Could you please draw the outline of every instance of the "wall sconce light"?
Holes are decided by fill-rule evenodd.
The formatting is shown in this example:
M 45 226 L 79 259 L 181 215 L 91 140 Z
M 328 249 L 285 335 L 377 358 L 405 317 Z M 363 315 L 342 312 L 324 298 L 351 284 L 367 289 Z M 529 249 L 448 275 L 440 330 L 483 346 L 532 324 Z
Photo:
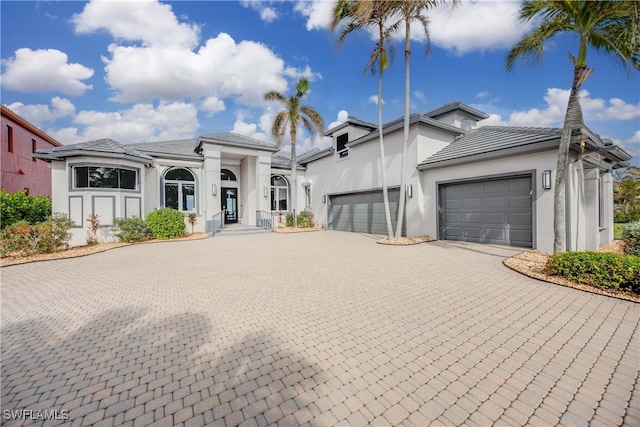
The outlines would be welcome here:
M 217 194 L 217 186 L 216 184 L 212 184 L 212 196 L 216 196 Z
M 266 199 L 268 196 L 268 188 L 269 187 L 265 186 L 263 188 L 263 194 Z
M 326 199 L 327 197 L 325 193 L 322 197 L 322 203 L 326 203 Z
M 542 183 L 543 189 L 547 190 L 551 189 L 551 170 L 544 170 L 542 173 Z
M 412 198 L 413 196 L 413 186 L 411 185 L 407 185 L 406 192 L 408 198 Z

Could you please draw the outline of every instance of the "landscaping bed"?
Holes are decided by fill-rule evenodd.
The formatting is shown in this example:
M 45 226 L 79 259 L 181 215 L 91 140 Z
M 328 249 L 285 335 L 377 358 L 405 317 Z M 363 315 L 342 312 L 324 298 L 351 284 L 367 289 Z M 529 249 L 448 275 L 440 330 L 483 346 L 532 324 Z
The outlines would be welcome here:
M 521 253 L 521 254 L 508 258 L 503 261 L 505 265 L 513 270 L 533 278 L 557 284 L 598 294 L 605 295 L 635 302 L 640 302 L 640 296 L 633 293 L 614 289 L 606 289 L 586 284 L 578 283 L 562 277 L 549 275 L 546 271 L 547 264 L 550 254 L 534 250 Z M 597 252 L 624 254 L 624 242 L 617 240 L 610 245 L 601 247 Z

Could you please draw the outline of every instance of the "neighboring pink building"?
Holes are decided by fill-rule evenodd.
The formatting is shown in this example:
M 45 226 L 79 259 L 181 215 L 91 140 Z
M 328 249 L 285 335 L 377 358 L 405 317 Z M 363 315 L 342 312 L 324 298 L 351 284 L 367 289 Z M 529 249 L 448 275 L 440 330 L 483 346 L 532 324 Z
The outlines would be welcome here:
M 8 193 L 13 193 L 19 190 L 26 189 L 29 195 L 44 195 L 51 196 L 51 171 L 46 161 L 34 158 L 33 153 L 39 149 L 48 149 L 61 146 L 62 144 L 3 105 L 0 105 L 1 113 L 1 140 L 0 155 L 1 159 L 0 178 L 0 186 Z

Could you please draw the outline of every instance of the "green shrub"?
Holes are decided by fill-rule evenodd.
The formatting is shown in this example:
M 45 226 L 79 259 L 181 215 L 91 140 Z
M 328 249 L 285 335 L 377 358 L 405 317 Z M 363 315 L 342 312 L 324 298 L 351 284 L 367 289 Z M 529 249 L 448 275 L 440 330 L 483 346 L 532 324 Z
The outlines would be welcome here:
M 640 213 L 638 212 L 633 212 L 627 213 L 621 210 L 617 210 L 614 215 L 614 222 L 617 223 L 627 223 L 636 221 L 640 221 Z
M 147 224 L 144 220 L 138 217 L 133 217 L 129 218 L 116 218 L 114 221 L 113 234 L 119 238 L 122 242 L 133 243 L 143 241 L 148 239 L 151 237 L 151 233 Z
M 293 225 L 293 216 L 291 212 L 289 212 L 286 214 L 285 221 L 285 226 L 288 227 L 292 227 Z
M 74 225 L 73 221 L 64 214 L 62 213 L 53 213 L 53 215 L 45 221 L 36 225 L 39 235 L 38 252 L 43 253 L 48 253 L 52 252 L 59 247 L 67 244 L 71 237 L 69 231 Z
M 3 229 L 9 225 L 14 224 L 20 221 L 24 221 L 29 224 L 34 224 L 45 221 L 51 214 L 51 199 L 46 196 L 31 196 L 27 195 L 25 190 L 21 190 L 11 194 L 7 194 L 3 188 L 0 192 L 0 228 Z
M 152 236 L 157 239 L 167 239 L 176 238 L 184 235 L 186 226 L 183 213 L 171 208 L 161 208 L 150 212 L 147 216 L 146 221 Z
M 5 228 L 0 235 L 0 251 L 3 256 L 9 255 L 26 256 L 38 253 L 49 253 L 69 242 L 71 235 L 68 230 L 73 226 L 73 222 L 65 215 L 60 213 L 54 213 L 53 216 L 45 221 L 35 225 L 30 224 L 25 221 L 20 221 Z
M 303 210 L 298 214 L 297 219 L 297 223 L 298 227 L 305 228 L 312 228 L 315 226 L 315 222 L 313 213 L 308 211 Z
M 579 283 L 587 284 L 602 288 L 610 288 L 633 292 L 640 295 L 640 257 L 610 253 L 586 252 L 565 252 L 552 255 L 547 262 L 546 272 L 552 275 L 564 277 Z
M 626 246 L 625 252 L 630 255 L 640 256 L 640 220 L 632 223 L 625 225 L 622 231 L 622 240 L 625 242 Z

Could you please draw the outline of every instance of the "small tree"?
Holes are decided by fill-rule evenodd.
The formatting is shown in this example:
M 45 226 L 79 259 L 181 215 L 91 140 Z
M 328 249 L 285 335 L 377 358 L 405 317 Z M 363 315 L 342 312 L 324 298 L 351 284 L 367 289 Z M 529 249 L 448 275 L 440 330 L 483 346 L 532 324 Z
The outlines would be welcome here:
M 86 220 L 89 225 L 89 229 L 87 231 L 87 245 L 94 245 L 98 243 L 98 232 L 100 229 L 100 220 L 98 214 L 90 214 L 87 220 Z
M 191 234 L 195 233 L 194 232 L 194 226 L 196 225 L 197 221 L 197 215 L 194 213 L 192 212 L 187 215 L 187 218 L 188 222 L 191 226 Z

